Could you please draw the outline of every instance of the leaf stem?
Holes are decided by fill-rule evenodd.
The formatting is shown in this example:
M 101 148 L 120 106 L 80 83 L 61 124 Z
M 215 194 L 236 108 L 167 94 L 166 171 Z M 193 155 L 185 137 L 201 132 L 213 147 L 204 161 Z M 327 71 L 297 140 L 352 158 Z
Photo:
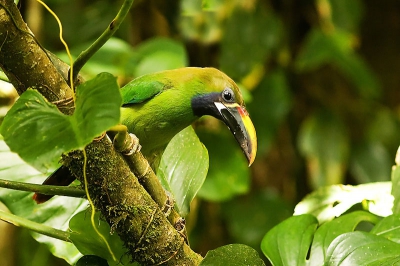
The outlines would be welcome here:
M 125 0 L 118 13 L 116 16 L 106 29 L 94 43 L 87 49 L 81 53 L 75 61 L 73 66 L 74 71 L 73 76 L 74 81 L 77 78 L 78 74 L 82 68 L 86 63 L 110 38 L 118 29 L 122 22 L 125 18 L 129 11 L 132 5 L 134 0 Z
M 47 185 L 43 185 L 28 183 L 0 179 L 0 187 L 5 188 L 23 191 L 32 192 L 36 192 L 47 195 L 57 195 L 73 197 L 84 197 L 86 192 L 81 189 L 75 187 L 57 186 Z
M 64 241 L 68 242 L 72 242 L 69 238 L 70 234 L 67 232 L 53 228 L 54 227 L 47 226 L 40 223 L 37 223 L 21 217 L 13 214 L 2 211 L 0 211 L 0 220 L 2 220 L 10 223 L 16 226 L 22 227 L 44 235 Z

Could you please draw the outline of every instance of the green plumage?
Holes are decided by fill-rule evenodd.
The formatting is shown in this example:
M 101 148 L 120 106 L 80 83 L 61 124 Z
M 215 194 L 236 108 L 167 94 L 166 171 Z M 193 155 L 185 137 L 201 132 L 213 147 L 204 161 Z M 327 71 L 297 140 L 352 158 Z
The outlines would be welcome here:
M 147 75 L 137 78 L 121 88 L 121 92 L 123 100 L 123 105 L 121 109 L 121 123 L 128 127 L 128 131 L 135 134 L 139 139 L 142 146 L 142 153 L 151 161 L 162 153 L 169 141 L 180 131 L 194 122 L 199 117 L 194 114 L 191 104 L 192 98 L 196 96 L 212 93 L 220 93 L 227 87 L 232 88 L 235 94 L 236 101 L 240 104 L 244 104 L 238 86 L 226 75 L 218 70 L 213 68 L 181 68 L 183 69 L 169 70 Z
M 211 115 L 223 121 L 231 131 L 249 161 L 249 166 L 254 160 L 257 148 L 256 135 L 254 127 L 245 108 L 243 100 L 238 87 L 227 75 L 214 68 L 183 68 L 174 70 L 169 70 L 143 76 L 135 79 L 121 89 L 123 103 L 121 109 L 121 123 L 127 126 L 129 132 L 134 134 L 138 137 L 142 147 L 141 151 L 154 169 L 157 167 L 162 154 L 170 140 L 183 129 L 191 124 L 202 115 Z M 75 178 L 66 167 L 60 167 L 42 184 L 53 185 L 69 185 Z M 33 198 L 38 204 L 47 201 L 51 196 L 36 193 Z

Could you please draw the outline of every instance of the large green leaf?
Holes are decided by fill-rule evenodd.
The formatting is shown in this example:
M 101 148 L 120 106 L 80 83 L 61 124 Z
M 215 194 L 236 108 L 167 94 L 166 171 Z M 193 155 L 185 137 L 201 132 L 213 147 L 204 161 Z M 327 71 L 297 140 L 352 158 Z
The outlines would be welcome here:
M 314 216 L 308 215 L 294 216 L 288 219 L 276 226 L 266 234 L 261 244 L 261 249 L 273 265 L 302 265 L 319 266 L 323 264 L 327 256 L 327 252 L 328 248 L 335 239 L 343 234 L 354 231 L 359 226 L 368 223 L 373 225 L 379 222 L 379 217 L 364 211 L 357 211 L 342 216 L 329 222 L 325 223 L 318 228 L 318 223 Z
M 182 216 L 186 216 L 189 212 L 190 204 L 193 199 L 202 186 L 207 174 L 209 163 L 207 150 L 199 139 L 191 126 L 189 126 L 174 137 L 168 145 L 163 154 L 157 174 L 161 180 L 164 187 L 174 195 L 175 204 L 179 212 Z
M 269 231 L 264 237 L 261 243 L 261 248 L 266 257 L 269 259 L 274 266 L 288 266 L 295 265 L 299 266 L 306 265 L 307 254 L 312 241 L 315 230 L 317 229 L 318 223 L 317 219 L 313 216 L 306 213 L 305 215 L 293 216 L 279 224 Z
M 204 258 L 200 264 L 200 266 L 227 266 L 225 265 L 234 266 L 241 266 L 246 265 L 259 266 L 263 266 L 265 265 L 263 261 L 259 256 L 257 252 L 252 248 L 245 245 L 239 244 L 232 244 L 230 245 L 223 246 L 213 250 L 209 251 Z
M 329 222 L 325 223 L 319 227 L 315 233 L 310 255 L 310 266 L 314 265 L 318 266 L 322 265 L 325 259 L 327 250 L 332 241 L 338 236 L 345 233 L 354 231 L 358 225 L 362 222 L 367 222 L 375 224 L 379 221 L 378 217 L 370 213 L 363 211 L 357 211 L 342 216 Z
M 210 155 L 210 166 L 207 178 L 199 192 L 199 196 L 208 200 L 217 201 L 225 201 L 237 195 L 246 193 L 250 186 L 250 172 L 247 161 L 241 151 L 233 137 L 229 133 L 224 127 L 219 134 L 208 132 L 207 133 L 198 131 L 200 138 L 206 146 Z
M 327 112 L 317 112 L 305 120 L 302 124 L 298 139 L 299 148 L 301 153 L 306 159 L 311 181 L 310 179 L 311 184 L 314 189 L 327 185 L 333 184 L 342 183 L 344 176 L 345 164 L 347 161 L 349 150 L 349 141 L 345 126 L 339 119 L 339 118 Z
M 91 142 L 93 138 L 99 135 L 106 130 L 119 123 L 121 98 L 116 80 L 111 74 L 105 73 L 101 73 L 93 79 L 84 83 L 77 88 L 76 93 L 76 108 L 73 116 L 68 116 L 61 113 L 54 104 L 49 103 L 42 95 L 35 90 L 29 89 L 23 94 L 13 106 L 5 117 L 0 129 L 5 141 L 11 150 L 19 154 L 21 158 L 39 170 L 44 172 L 59 161 L 61 154 L 76 149 L 80 149 Z
M 130 265 L 128 262 L 129 261 L 128 256 L 124 256 L 127 252 L 123 245 L 123 243 L 117 234 L 111 234 L 111 230 L 109 224 L 100 219 L 100 214 L 96 212 L 94 219 L 96 228 L 103 236 L 110 247 L 112 254 L 110 252 L 105 242 L 97 233 L 94 229 L 90 217 L 90 211 L 85 210 L 74 215 L 69 222 L 70 234 L 70 239 L 81 253 L 85 255 L 96 255 L 107 260 L 110 265 Z
M 371 212 L 381 216 L 387 216 L 391 214 L 391 208 L 393 204 L 393 198 L 390 194 L 391 188 L 391 182 L 376 182 L 378 183 L 373 183 L 355 186 L 345 185 L 337 185 L 325 187 L 319 189 L 306 196 L 303 200 L 296 205 L 294 215 L 298 215 L 307 213 L 315 215 L 321 223 L 331 220 L 336 217 L 340 216 L 354 205 L 359 203 L 363 203 L 363 207 L 367 209 Z
M 87 208 L 87 201 L 83 199 L 70 198 L 66 197 L 55 197 L 43 204 L 37 205 L 32 198 L 32 193 L 28 192 L 18 191 L 0 188 L 0 201 L 4 203 L 10 211 L 14 214 L 36 222 L 62 230 L 67 230 L 69 220 L 74 214 Z M 41 183 L 47 176 L 41 173 L 21 160 L 17 154 L 11 152 L 0 136 L 0 178 L 15 181 L 31 183 Z M 75 263 L 81 255 L 73 244 L 35 233 L 32 233 L 33 237 L 39 242 L 46 244 L 52 253 L 56 256 L 64 259 L 71 264 Z
M 377 265 L 398 265 L 400 258 L 400 245 L 383 237 L 364 232 L 358 232 L 352 232 L 340 235 L 332 242 L 327 251 L 327 256 L 324 265 L 334 266 L 339 265 Z

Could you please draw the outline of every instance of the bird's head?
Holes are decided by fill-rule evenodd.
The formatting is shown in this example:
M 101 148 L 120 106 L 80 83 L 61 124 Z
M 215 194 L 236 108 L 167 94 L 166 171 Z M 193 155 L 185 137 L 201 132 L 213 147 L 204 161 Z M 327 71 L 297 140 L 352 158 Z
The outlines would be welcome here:
M 191 104 L 193 112 L 196 116 L 210 115 L 224 122 L 233 134 L 240 146 L 248 161 L 250 166 L 253 162 L 255 158 L 257 149 L 257 144 L 256 131 L 247 111 L 240 90 L 233 80 L 219 70 L 212 68 L 203 68 L 203 73 L 200 74 L 200 80 L 207 89 L 197 93 L 192 99 Z

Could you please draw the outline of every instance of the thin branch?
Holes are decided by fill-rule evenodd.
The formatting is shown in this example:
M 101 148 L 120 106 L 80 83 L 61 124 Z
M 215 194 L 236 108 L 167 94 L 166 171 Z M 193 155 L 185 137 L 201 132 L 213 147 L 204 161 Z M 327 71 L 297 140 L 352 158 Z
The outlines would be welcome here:
M 73 77 L 74 81 L 76 79 L 78 74 L 82 68 L 91 57 L 107 42 L 118 29 L 128 13 L 133 3 L 133 0 L 125 0 L 118 13 L 116 16 L 106 29 L 96 41 L 87 49 L 81 53 L 75 61 L 73 65 L 73 71 L 74 69 Z
M 16 226 L 26 228 L 35 232 L 67 242 L 71 242 L 69 238 L 70 234 L 67 232 L 53 228 L 54 227 L 47 226 L 40 223 L 37 223 L 13 214 L 2 211 L 0 211 L 0 220 L 2 220 L 10 223 Z
M 58 186 L 47 185 L 43 185 L 28 183 L 0 179 L 0 187 L 5 188 L 23 191 L 30 192 L 36 192 L 41 194 L 50 195 L 56 195 L 81 198 L 85 196 L 85 193 L 82 189 L 74 187 Z

